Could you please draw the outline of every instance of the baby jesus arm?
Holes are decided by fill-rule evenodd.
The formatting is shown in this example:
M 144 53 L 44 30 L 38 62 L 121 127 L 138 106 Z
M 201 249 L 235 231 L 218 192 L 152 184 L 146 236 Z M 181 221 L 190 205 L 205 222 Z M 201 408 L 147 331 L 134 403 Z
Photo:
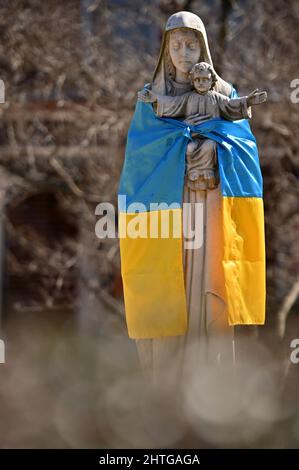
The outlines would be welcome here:
M 236 98 L 231 99 L 221 94 L 215 92 L 214 95 L 216 97 L 217 103 L 219 107 L 220 115 L 224 118 L 229 120 L 250 119 L 252 116 L 251 105 L 256 105 L 266 101 L 267 97 L 266 92 L 261 92 L 259 93 L 255 90 L 247 96 Z
M 247 97 L 242 97 L 230 99 L 227 97 L 216 92 L 215 95 L 219 109 L 220 115 L 224 118 L 231 121 L 243 119 L 249 119 L 252 117 L 251 108 L 247 103 Z

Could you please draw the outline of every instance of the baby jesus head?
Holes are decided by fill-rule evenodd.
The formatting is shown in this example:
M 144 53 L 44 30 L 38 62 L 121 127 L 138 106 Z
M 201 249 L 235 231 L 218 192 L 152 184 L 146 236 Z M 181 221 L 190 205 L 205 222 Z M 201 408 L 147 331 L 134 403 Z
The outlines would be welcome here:
M 216 83 L 217 79 L 216 75 L 211 65 L 205 62 L 201 62 L 194 64 L 189 73 L 188 76 L 191 82 L 195 89 L 198 93 L 203 95 L 207 93 L 208 91 L 213 89 Z

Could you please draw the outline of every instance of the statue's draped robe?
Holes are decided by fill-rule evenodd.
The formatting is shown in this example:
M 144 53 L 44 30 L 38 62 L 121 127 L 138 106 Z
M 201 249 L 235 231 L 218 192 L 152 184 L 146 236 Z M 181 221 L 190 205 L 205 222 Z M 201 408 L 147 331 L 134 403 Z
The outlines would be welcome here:
M 142 370 L 146 379 L 158 386 L 164 384 L 167 379 L 174 385 L 188 381 L 188 375 L 194 373 L 193 366 L 199 373 L 198 364 L 208 359 L 219 363 L 223 358 L 233 361 L 233 326 L 228 325 L 224 275 L 222 264 L 223 252 L 223 245 L 221 198 L 220 184 L 215 189 L 199 190 L 193 190 L 189 188 L 186 177 L 184 187 L 183 203 L 191 203 L 191 211 L 184 214 L 185 220 L 190 217 L 194 220 L 195 208 L 194 203 L 201 203 L 203 208 L 203 242 L 200 248 L 192 249 L 187 249 L 184 243 L 184 275 L 186 292 L 188 316 L 188 330 L 186 334 L 177 336 L 147 339 L 135 339 Z M 180 95 L 191 90 L 190 83 L 181 84 L 173 81 L 174 95 Z M 187 233 L 184 242 L 190 239 L 190 233 Z M 187 225 L 192 231 L 192 225 Z

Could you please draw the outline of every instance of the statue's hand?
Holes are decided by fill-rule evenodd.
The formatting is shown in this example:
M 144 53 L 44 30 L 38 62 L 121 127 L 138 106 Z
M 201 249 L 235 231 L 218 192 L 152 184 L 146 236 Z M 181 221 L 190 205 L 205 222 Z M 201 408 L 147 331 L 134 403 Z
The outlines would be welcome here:
M 209 114 L 203 115 L 195 114 L 190 116 L 186 119 L 183 121 L 188 125 L 196 125 L 211 118 L 211 115 Z
M 138 95 L 138 99 L 144 102 L 153 103 L 157 101 L 157 97 L 156 96 L 152 91 L 147 89 L 143 89 L 143 90 L 138 92 L 137 95 Z
M 267 100 L 267 92 L 265 91 L 259 92 L 258 89 L 256 89 L 249 94 L 247 98 L 247 102 L 248 106 L 261 104 Z

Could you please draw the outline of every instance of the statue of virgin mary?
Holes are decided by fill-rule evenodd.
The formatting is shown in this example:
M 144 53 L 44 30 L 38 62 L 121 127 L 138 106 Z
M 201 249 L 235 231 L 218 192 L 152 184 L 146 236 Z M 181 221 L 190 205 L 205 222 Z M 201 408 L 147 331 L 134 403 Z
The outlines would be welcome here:
M 263 220 L 262 200 L 250 197 L 257 194 L 248 187 L 257 181 L 260 189 L 261 179 L 256 156 L 254 173 L 241 176 L 244 169 L 244 160 L 237 166 L 238 154 L 232 162 L 234 169 L 237 184 L 250 182 L 242 192 L 230 193 L 234 186 L 229 187 L 228 196 L 249 196 L 241 201 L 227 201 L 225 212 L 229 217 L 237 213 L 241 206 L 242 212 L 235 225 L 234 221 L 224 230 L 222 198 L 218 175 L 217 145 L 204 147 L 204 141 L 200 153 L 200 181 L 190 182 L 185 172 L 182 181 L 182 193 L 184 228 L 182 256 L 182 266 L 187 318 L 186 328 L 184 314 L 177 314 L 182 295 L 176 296 L 176 285 L 180 289 L 178 257 L 172 262 L 177 272 L 165 269 L 156 250 L 153 262 L 147 253 L 149 245 L 122 245 L 123 265 L 130 266 L 126 278 L 125 293 L 127 305 L 133 311 L 131 324 L 140 326 L 130 336 L 135 339 L 140 365 L 145 378 L 150 383 L 157 386 L 166 383 L 171 386 L 187 383 L 189 374 L 193 374 L 200 364 L 212 363 L 220 365 L 226 361 L 234 362 L 234 324 L 263 324 L 264 281 Z M 198 16 L 189 12 L 181 11 L 170 16 L 165 27 L 158 61 L 150 84 L 145 86 L 162 95 L 177 96 L 192 90 L 187 74 L 196 62 L 206 62 L 213 65 L 204 24 Z M 140 139 L 136 144 L 136 130 L 131 131 L 130 155 L 136 160 L 127 160 L 123 172 L 121 192 L 131 193 L 133 186 L 129 180 L 132 174 L 138 181 L 141 171 L 137 166 L 148 149 L 146 128 L 142 119 L 151 119 L 152 108 L 145 108 L 136 108 L 134 121 L 139 123 Z M 149 177 L 135 185 L 138 195 L 158 167 L 163 173 L 163 177 L 156 178 L 144 193 L 147 201 L 154 195 L 152 186 L 157 185 L 167 199 L 167 190 L 162 188 L 167 177 L 176 187 L 177 175 L 172 168 L 181 168 L 181 154 L 187 164 L 193 163 L 187 159 L 197 157 L 186 153 L 186 146 L 179 149 L 167 167 L 164 157 L 162 166 L 152 162 L 160 147 L 154 147 L 153 153 L 149 152 L 146 168 Z M 249 299 L 254 293 L 254 269 L 260 269 L 261 296 L 258 292 L 252 310 L 261 312 L 254 318 L 248 311 Z M 198 205 L 202 215 L 200 220 L 201 242 L 200 247 L 188 243 L 194 236 L 193 226 Z M 216 74 L 217 78 L 215 91 L 232 97 L 235 89 Z M 244 222 L 248 213 L 251 218 L 255 202 L 260 223 L 253 222 L 249 233 Z M 143 286 L 151 289 L 144 297 L 141 288 L 142 279 L 154 279 L 154 286 Z M 163 293 L 160 287 L 162 281 L 169 309 L 161 322 L 163 307 Z M 201 121 L 200 116 L 190 116 L 188 122 L 194 130 Z M 177 133 L 165 138 L 164 156 L 169 154 L 167 145 L 175 140 Z M 162 274 L 158 278 L 148 277 L 158 262 Z M 154 321 L 166 334 L 150 334 Z M 148 264 L 142 274 L 140 270 L 141 252 Z M 226 229 L 231 251 L 225 251 L 224 234 Z M 247 159 L 254 146 L 251 142 L 244 158 Z M 254 243 L 254 233 L 260 233 L 260 243 Z M 165 277 L 173 284 L 167 293 Z M 228 305 L 236 312 L 233 321 L 228 309 Z M 154 297 L 160 288 L 159 296 L 153 302 L 145 300 Z M 132 265 L 137 266 L 133 279 L 132 275 Z M 156 142 L 161 145 L 160 130 Z M 154 126 L 165 125 L 160 120 Z M 136 301 L 138 291 L 138 309 Z M 254 252 L 257 245 L 259 252 Z M 247 298 L 244 302 L 244 291 Z
M 234 327 L 228 324 L 224 278 L 222 264 L 223 248 L 221 212 L 221 197 L 219 185 L 209 190 L 208 178 L 205 189 L 192 190 L 186 178 L 184 186 L 183 202 L 187 204 L 188 212 L 184 214 L 185 220 L 190 217 L 195 220 L 195 203 L 202 204 L 202 245 L 195 249 L 184 248 L 184 272 L 188 318 L 188 332 L 184 335 L 147 339 L 137 339 L 136 343 L 139 359 L 144 375 L 155 384 L 164 383 L 168 374 L 169 380 L 179 379 L 181 374 L 191 369 L 193 360 L 198 361 L 205 358 L 220 361 L 223 354 L 233 360 L 234 348 L 233 350 Z M 181 11 L 170 16 L 165 27 L 159 56 L 151 84 L 152 90 L 160 94 L 176 96 L 191 90 L 191 84 L 186 75 L 194 63 L 203 61 L 213 65 L 204 24 L 198 16 L 190 12 Z M 229 97 L 233 88 L 218 75 L 215 90 Z M 191 238 L 191 233 L 185 232 L 186 245 Z M 217 172 L 217 161 L 215 157 L 213 170 Z M 192 228 L 192 224 L 187 222 L 186 227 Z M 211 170 L 210 165 L 206 170 Z

